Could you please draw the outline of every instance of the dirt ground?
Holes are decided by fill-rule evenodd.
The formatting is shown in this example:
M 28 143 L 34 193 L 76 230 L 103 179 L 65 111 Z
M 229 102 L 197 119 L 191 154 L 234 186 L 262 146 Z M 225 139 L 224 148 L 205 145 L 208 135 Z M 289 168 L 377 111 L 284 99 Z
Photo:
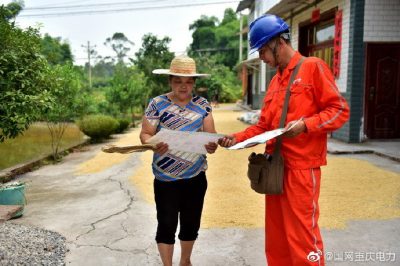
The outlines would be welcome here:
M 321 214 L 319 224 L 321 228 L 330 229 L 343 229 L 351 220 L 387 220 L 400 217 L 399 195 L 400 191 L 400 175 L 377 167 L 367 161 L 328 155 L 328 166 L 322 167 L 322 175 L 320 203 Z M 220 147 L 216 153 L 208 156 L 209 169 L 207 170 L 208 186 L 202 221 L 202 228 L 227 228 L 231 227 L 258 228 L 263 227 L 264 215 L 264 197 L 251 190 L 246 176 L 247 158 L 252 151 L 261 152 L 265 149 L 263 145 L 259 145 L 253 148 L 235 151 L 230 151 Z M 153 205 L 153 177 L 151 169 L 152 152 L 145 152 L 140 155 L 141 164 L 133 169 L 130 181 L 140 192 L 140 197 Z M 95 157 L 81 164 L 76 174 L 88 174 L 100 172 L 128 159 L 130 155 L 98 153 Z M 248 126 L 236 119 L 241 113 L 230 110 L 222 107 L 215 109 L 213 113 L 218 133 L 233 133 L 244 129 Z M 115 144 L 120 145 L 130 145 L 139 144 L 139 129 L 137 128 L 128 133 Z

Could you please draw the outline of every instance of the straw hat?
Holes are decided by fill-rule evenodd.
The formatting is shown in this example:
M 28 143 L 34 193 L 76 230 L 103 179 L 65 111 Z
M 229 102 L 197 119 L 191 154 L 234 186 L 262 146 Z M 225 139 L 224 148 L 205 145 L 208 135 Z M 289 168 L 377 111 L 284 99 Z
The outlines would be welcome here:
M 185 56 L 177 56 L 171 61 L 170 68 L 168 69 L 156 69 L 151 72 L 154 74 L 161 74 L 177 76 L 186 77 L 200 77 L 209 76 L 209 74 L 202 74 L 196 73 L 196 66 L 195 62 L 192 58 Z

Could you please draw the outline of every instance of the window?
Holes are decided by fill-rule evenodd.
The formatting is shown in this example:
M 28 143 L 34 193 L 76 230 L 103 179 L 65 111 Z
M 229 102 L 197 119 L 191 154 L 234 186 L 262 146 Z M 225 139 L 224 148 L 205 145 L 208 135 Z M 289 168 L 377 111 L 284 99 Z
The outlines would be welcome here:
M 334 38 L 334 30 L 335 28 L 334 23 L 333 21 L 329 21 L 326 25 L 319 25 L 315 27 L 316 33 L 314 34 L 315 38 L 315 39 L 314 43 L 317 44 L 324 43 L 322 42 L 333 40 Z
M 333 68 L 334 42 L 335 26 L 334 19 L 336 8 L 322 14 L 319 22 L 312 24 L 310 20 L 300 24 L 299 37 L 299 52 L 307 56 L 313 56 L 318 57 L 322 59 L 328 64 L 331 69 Z

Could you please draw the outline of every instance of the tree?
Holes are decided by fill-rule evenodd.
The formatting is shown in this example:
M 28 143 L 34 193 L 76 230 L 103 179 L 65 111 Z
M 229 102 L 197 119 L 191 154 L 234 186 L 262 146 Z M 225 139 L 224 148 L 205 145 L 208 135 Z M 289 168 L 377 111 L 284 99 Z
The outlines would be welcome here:
M 157 75 L 152 74 L 152 71 L 157 68 L 169 68 L 171 60 L 173 59 L 174 55 L 173 53 L 169 51 L 168 45 L 171 40 L 168 36 L 160 39 L 150 33 L 143 36 L 142 41 L 142 46 L 136 54 L 136 58 L 133 62 L 141 72 L 143 72 L 147 79 L 146 85 L 146 89 L 148 92 L 149 97 L 154 97 L 161 94 L 165 93 L 168 89 L 166 86 L 165 76 Z
M 207 88 L 209 97 L 211 98 L 218 93 L 220 102 L 232 102 L 240 97 L 240 85 L 239 80 L 235 75 L 235 68 L 239 59 L 239 26 L 240 22 L 235 12 L 231 9 L 226 9 L 221 23 L 214 17 L 202 16 L 188 27 L 193 31 L 192 35 L 193 39 L 188 53 L 196 60 L 199 71 L 205 73 L 211 73 L 211 77 L 206 79 L 198 79 L 197 86 Z M 245 18 L 244 24 L 247 23 Z
M 227 66 L 231 69 L 235 67 L 238 62 L 239 58 L 239 26 L 240 22 L 236 17 L 236 15 L 234 20 L 230 20 L 230 16 L 228 11 L 228 19 L 224 19 L 226 24 L 222 24 L 216 28 L 215 32 L 217 41 L 217 45 L 221 50 L 215 53 L 217 61 Z
M 51 70 L 51 74 L 53 78 L 49 88 L 53 98 L 54 98 L 54 102 L 51 107 L 44 113 L 42 117 L 46 122 L 51 136 L 52 142 L 53 160 L 59 160 L 59 149 L 62 138 L 66 129 L 71 121 L 78 117 L 82 117 L 85 112 L 85 102 L 81 84 L 81 80 L 78 71 L 70 64 L 65 65 L 56 65 Z
M 15 14 L 6 7 L 0 5 L 0 111 L 0 142 L 2 142 L 7 138 L 14 138 L 28 128 L 28 127 L 43 111 L 51 106 L 52 98 L 48 90 L 48 86 L 51 80 L 49 67 L 46 61 L 40 53 L 40 37 L 36 29 L 30 28 L 24 30 L 15 26 L 15 23 L 8 21 L 10 14 Z
M 211 73 L 211 77 L 203 79 L 198 79 L 196 83 L 196 87 L 203 87 L 208 88 L 208 93 L 210 99 L 213 95 L 218 94 L 220 102 L 232 102 L 240 98 L 241 94 L 241 88 L 238 80 L 235 75 L 235 73 L 226 66 L 218 63 L 215 57 L 203 57 L 199 58 L 196 58 L 197 66 L 200 73 Z
M 104 59 L 100 59 L 93 67 L 92 72 L 93 77 L 112 77 L 114 73 L 115 66 L 110 62 L 106 62 Z
M 92 67 L 92 80 L 93 84 L 92 86 L 94 90 L 104 87 L 110 86 L 110 83 L 115 71 L 115 65 L 113 62 L 109 62 L 105 61 L 106 60 L 102 58 L 93 66 Z M 85 66 L 85 74 L 87 71 L 88 64 L 85 65 Z
M 48 34 L 45 34 L 41 41 L 41 52 L 45 57 L 50 64 L 53 65 L 60 64 L 64 64 L 68 62 L 72 62 L 73 58 L 70 46 L 67 42 L 62 42 L 61 37 L 52 37 Z
M 118 62 L 123 62 L 124 59 L 127 55 L 131 48 L 129 47 L 134 45 L 135 44 L 131 41 L 122 33 L 116 32 L 118 33 L 114 33 L 112 37 L 107 38 L 104 44 L 104 45 L 109 46 L 113 49 L 117 56 Z
M 143 73 L 138 70 L 136 66 L 128 67 L 120 63 L 116 65 L 115 72 L 114 76 L 111 82 L 111 86 L 106 93 L 106 99 L 113 105 L 114 105 L 119 112 L 119 114 L 126 114 L 129 109 L 131 115 L 134 111 L 134 107 L 139 107 L 143 110 L 145 104 L 147 104 L 146 100 L 148 97 L 148 90 L 146 90 L 146 79 Z
M 24 2 L 22 1 L 13 1 L 6 6 L 2 5 L 3 10 L 1 13 L 1 18 L 7 21 L 8 21 L 14 18 L 20 13 L 24 6 Z
M 210 17 L 202 15 L 200 18 L 189 25 L 189 30 L 193 30 L 192 38 L 193 40 L 191 46 L 190 44 L 190 49 L 192 53 L 191 56 L 195 53 L 202 49 L 208 48 L 212 48 L 216 47 L 217 43 L 216 42 L 215 29 L 218 23 L 218 19 L 214 16 Z
M 190 46 L 189 54 L 193 57 L 209 56 L 213 56 L 218 63 L 228 66 L 232 71 L 238 62 L 239 58 L 239 26 L 240 22 L 233 10 L 229 8 L 225 10 L 221 24 L 215 17 L 200 16 L 202 17 L 189 26 L 189 30 L 193 30 L 192 36 L 193 40 Z
M 220 25 L 224 25 L 237 20 L 237 16 L 233 9 L 229 8 L 227 8 L 224 12 L 224 16 L 222 21 Z

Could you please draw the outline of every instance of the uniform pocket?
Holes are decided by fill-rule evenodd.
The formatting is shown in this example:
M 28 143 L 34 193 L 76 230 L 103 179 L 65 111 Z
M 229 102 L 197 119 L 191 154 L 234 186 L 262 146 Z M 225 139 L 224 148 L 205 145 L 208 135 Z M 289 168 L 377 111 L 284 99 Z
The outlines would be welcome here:
M 270 103 L 271 102 L 273 98 L 274 92 L 269 92 L 268 94 L 268 91 L 264 99 L 264 104 Z
M 304 113 L 307 109 L 307 111 L 314 110 L 315 108 L 315 103 L 312 91 L 312 87 L 311 86 L 306 84 L 299 83 L 291 86 L 290 91 L 289 109 L 288 114 L 296 114 L 294 119 L 298 119 L 300 117 L 309 114 Z
M 291 95 L 302 94 L 302 93 L 306 93 L 310 90 L 311 86 L 311 85 L 306 84 L 302 83 L 295 83 L 297 84 L 293 84 L 290 88 L 290 91 Z

